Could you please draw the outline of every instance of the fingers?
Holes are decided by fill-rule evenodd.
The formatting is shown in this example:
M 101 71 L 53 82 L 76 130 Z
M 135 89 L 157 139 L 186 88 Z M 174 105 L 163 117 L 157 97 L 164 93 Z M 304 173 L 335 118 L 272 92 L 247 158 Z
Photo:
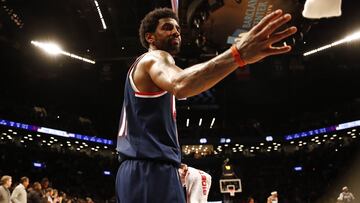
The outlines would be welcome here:
M 263 37 L 265 38 L 272 34 L 274 31 L 286 23 L 291 20 L 291 16 L 290 14 L 286 14 L 282 16 L 276 19 L 275 19 L 266 25 L 258 34 L 258 35 Z
M 258 24 L 253 27 L 253 29 L 256 29 L 254 30 L 260 31 L 272 21 L 280 16 L 281 16 L 282 12 L 283 11 L 279 9 L 269 14 L 262 19 Z
M 273 44 L 282 40 L 283 39 L 284 39 L 292 35 L 297 32 L 297 28 L 293 26 L 291 27 L 286 29 L 286 30 L 279 32 L 276 33 L 272 35 L 269 39 L 269 44 Z
M 269 48 L 266 54 L 268 56 L 272 55 L 276 55 L 286 53 L 290 51 L 291 50 L 291 46 L 282 46 L 280 47 L 273 47 Z

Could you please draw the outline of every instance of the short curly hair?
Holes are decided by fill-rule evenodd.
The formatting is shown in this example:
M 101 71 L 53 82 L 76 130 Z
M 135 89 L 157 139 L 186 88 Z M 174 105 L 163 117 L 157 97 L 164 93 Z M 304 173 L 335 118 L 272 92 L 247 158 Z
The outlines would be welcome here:
M 179 21 L 178 17 L 175 12 L 168 8 L 157 8 L 147 14 L 143 19 L 140 26 L 139 31 L 140 43 L 141 41 L 142 46 L 148 49 L 150 44 L 146 41 L 145 36 L 146 33 L 154 33 L 158 24 L 160 19 L 165 18 L 172 18 L 179 22 Z

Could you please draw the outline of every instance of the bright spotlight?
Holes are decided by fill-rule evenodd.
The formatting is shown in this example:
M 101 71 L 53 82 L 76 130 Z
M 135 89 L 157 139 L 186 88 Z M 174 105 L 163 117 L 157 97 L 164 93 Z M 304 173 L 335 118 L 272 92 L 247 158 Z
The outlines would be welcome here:
M 302 55 L 305 56 L 311 55 L 318 52 L 322 51 L 326 49 L 328 49 L 332 47 L 337 46 L 344 43 L 347 43 L 360 39 L 360 31 L 355 33 L 354 33 L 340 40 L 336 41 L 332 43 L 318 48 L 307 52 Z
M 53 43 L 44 43 L 33 41 L 31 41 L 31 45 L 32 44 L 42 49 L 46 52 L 50 54 L 51 55 L 56 55 L 60 54 L 62 50 L 61 49 L 57 44 Z
M 84 61 L 85 62 L 95 64 L 95 61 L 85 58 L 81 57 L 76 55 L 62 50 L 57 44 L 49 42 L 49 43 L 40 42 L 36 41 L 31 41 L 31 44 L 42 49 L 46 52 L 52 55 L 58 55 L 60 54 L 68 56 L 72 58 L 73 58 Z

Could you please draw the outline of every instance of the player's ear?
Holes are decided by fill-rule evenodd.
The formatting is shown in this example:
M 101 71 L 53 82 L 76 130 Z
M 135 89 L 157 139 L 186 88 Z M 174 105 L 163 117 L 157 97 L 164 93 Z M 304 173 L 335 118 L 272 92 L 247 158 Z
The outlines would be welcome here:
M 155 37 L 153 33 L 147 32 L 149 33 L 145 33 L 145 37 L 146 41 L 150 44 L 153 44 L 154 40 L 155 42 Z

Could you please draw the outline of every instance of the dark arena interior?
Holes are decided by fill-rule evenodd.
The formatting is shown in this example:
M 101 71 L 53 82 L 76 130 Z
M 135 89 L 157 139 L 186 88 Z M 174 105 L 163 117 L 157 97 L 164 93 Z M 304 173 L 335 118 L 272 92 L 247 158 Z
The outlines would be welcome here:
M 208 202 L 247 202 L 250 196 L 257 202 L 266 202 L 271 192 L 276 191 L 280 203 L 329 203 L 346 202 L 337 198 L 346 185 L 358 203 L 360 198 L 360 33 L 360 1 L 342 0 L 341 16 L 316 19 L 309 19 L 302 16 L 305 0 L 159 0 L 150 1 L 130 0 L 60 0 L 0 0 L 0 47 L 1 51 L 0 84 L 0 176 L 8 175 L 12 177 L 12 192 L 24 175 L 30 179 L 30 186 L 47 178 L 51 187 L 59 192 L 52 196 L 54 202 L 115 202 L 115 181 L 119 164 L 116 145 L 124 92 L 124 83 L 130 66 L 137 57 L 147 51 L 140 44 L 138 30 L 142 18 L 154 8 L 165 7 L 177 9 L 182 38 L 181 52 L 173 58 L 179 67 L 184 68 L 208 60 L 229 48 L 232 41 L 239 33 L 248 31 L 267 13 L 279 8 L 292 14 L 293 18 L 288 24 L 295 25 L 298 29 L 297 33 L 282 42 L 292 46 L 292 50 L 286 54 L 268 57 L 258 62 L 236 70 L 212 88 L 196 96 L 176 101 L 176 120 L 183 163 L 212 175 L 212 182 L 208 197 Z M 58 43 L 63 54 L 49 55 L 40 48 L 44 42 Z M 241 183 L 233 188 L 222 185 L 220 180 L 238 179 Z M 318 50 L 309 55 L 303 54 L 312 50 Z M 231 189 L 238 190 L 232 195 Z

